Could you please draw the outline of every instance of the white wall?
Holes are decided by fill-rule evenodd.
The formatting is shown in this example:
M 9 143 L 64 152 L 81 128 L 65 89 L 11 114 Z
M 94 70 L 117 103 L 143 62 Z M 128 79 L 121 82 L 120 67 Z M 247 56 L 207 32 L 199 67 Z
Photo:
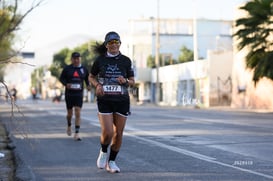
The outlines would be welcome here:
M 23 99 L 25 99 L 31 96 L 31 91 L 30 93 L 31 85 L 31 74 L 36 67 L 35 66 L 35 59 L 22 59 L 22 63 L 10 63 L 5 69 L 5 71 L 4 82 L 8 85 L 9 89 L 12 89 L 13 87 L 17 89 L 17 97 Z

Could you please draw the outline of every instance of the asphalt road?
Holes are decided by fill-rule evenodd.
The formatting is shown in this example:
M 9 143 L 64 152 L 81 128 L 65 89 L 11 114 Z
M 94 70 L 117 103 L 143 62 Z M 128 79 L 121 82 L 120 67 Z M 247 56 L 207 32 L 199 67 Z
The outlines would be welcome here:
M 13 109 L 14 116 L 10 120 L 10 105 L 0 105 L 1 119 L 7 124 L 12 133 L 13 142 L 16 146 L 15 153 L 18 166 L 16 174 L 18 180 L 57 181 L 89 181 L 93 180 L 130 181 L 185 181 L 250 181 L 273 180 L 273 123 L 272 119 L 273 113 L 266 113 L 231 111 L 216 109 L 205 110 L 201 109 L 167 108 L 152 106 L 132 106 L 132 114 L 129 116 L 124 134 L 124 139 L 122 147 L 116 161 L 122 172 L 117 174 L 111 174 L 96 167 L 96 160 L 98 155 L 100 128 L 98 123 L 96 105 L 92 103 L 85 103 L 83 107 L 81 131 L 82 141 L 74 141 L 72 137 L 66 136 L 65 106 L 63 102 L 57 104 L 45 101 L 31 102 L 18 102 L 18 106 Z

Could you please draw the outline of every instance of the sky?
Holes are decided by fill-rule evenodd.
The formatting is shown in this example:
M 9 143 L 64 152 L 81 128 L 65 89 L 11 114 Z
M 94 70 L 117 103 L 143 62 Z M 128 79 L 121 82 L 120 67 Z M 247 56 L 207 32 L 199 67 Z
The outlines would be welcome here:
M 53 43 L 61 39 L 75 35 L 79 35 L 93 38 L 103 40 L 104 35 L 108 32 L 113 30 L 118 32 L 123 33 L 129 30 L 128 19 L 135 19 L 155 17 L 159 14 L 159 18 L 193 18 L 194 14 L 198 18 L 234 20 L 235 8 L 247 0 L 114 0 L 44 0 L 44 2 L 27 16 L 22 23 L 21 30 L 19 31 L 20 41 L 24 43 L 24 50 L 34 50 Z M 32 2 L 37 2 L 40 0 L 22 0 L 22 10 L 29 8 Z

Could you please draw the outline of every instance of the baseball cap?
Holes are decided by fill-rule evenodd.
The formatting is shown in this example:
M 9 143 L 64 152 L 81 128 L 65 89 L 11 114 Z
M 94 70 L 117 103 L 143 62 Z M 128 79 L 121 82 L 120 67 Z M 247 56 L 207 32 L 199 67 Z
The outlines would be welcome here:
M 71 56 L 72 58 L 81 57 L 80 53 L 78 52 L 73 52 Z
M 110 41 L 112 40 L 116 40 L 120 41 L 120 37 L 119 34 L 113 31 L 109 32 L 106 34 L 104 43 L 106 44 Z

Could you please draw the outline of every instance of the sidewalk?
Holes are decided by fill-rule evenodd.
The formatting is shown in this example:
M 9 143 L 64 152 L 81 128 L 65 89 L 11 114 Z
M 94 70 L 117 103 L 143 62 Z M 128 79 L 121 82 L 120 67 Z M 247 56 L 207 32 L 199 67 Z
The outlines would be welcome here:
M 5 127 L 1 121 L 0 119 L 0 155 L 2 155 L 3 157 L 0 156 L 0 181 L 7 181 L 14 180 L 15 164 L 13 159 L 13 155 L 12 150 L 8 148 L 9 141 Z

